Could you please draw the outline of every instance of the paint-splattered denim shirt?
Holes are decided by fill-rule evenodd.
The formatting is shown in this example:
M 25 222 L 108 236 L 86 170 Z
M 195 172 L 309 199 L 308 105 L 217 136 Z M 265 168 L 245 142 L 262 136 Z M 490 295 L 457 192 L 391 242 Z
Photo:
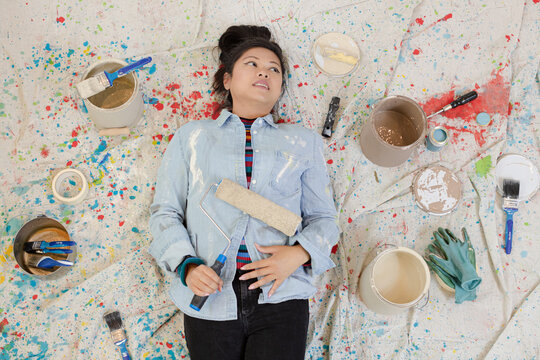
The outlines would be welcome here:
M 202 258 L 209 267 L 227 246 L 227 240 L 198 206 L 202 197 L 212 184 L 226 178 L 246 187 L 245 154 L 245 128 L 239 117 L 223 109 L 217 120 L 192 121 L 179 128 L 165 152 L 158 174 L 154 201 L 151 207 L 150 228 L 154 238 L 149 250 L 161 268 L 173 276 L 170 292 L 173 301 L 184 313 L 194 317 L 216 320 L 237 319 L 236 297 L 231 284 L 236 270 L 235 258 L 243 236 L 251 258 L 254 262 L 268 256 L 257 251 L 254 242 L 265 246 L 301 244 L 310 256 L 310 266 L 301 266 L 268 298 L 272 283 L 263 286 L 258 303 L 276 303 L 291 299 L 307 299 L 317 290 L 313 285 L 314 277 L 335 266 L 329 256 L 331 249 L 337 242 L 339 233 L 336 211 L 323 154 L 323 143 L 319 135 L 298 125 L 275 124 L 271 115 L 259 118 L 252 125 L 253 169 L 250 189 L 301 216 L 303 220 L 294 236 L 289 237 L 213 196 L 214 188 L 208 194 L 203 205 L 210 215 L 231 239 L 231 245 L 226 253 L 227 260 L 221 274 L 224 284 L 222 291 L 211 295 L 199 313 L 189 307 L 193 294 L 189 288 L 183 285 L 175 270 L 186 255 Z

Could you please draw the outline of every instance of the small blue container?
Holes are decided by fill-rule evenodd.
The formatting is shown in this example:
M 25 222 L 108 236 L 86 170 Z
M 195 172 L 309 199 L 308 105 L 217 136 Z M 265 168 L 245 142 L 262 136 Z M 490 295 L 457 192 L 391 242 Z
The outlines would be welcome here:
M 429 151 L 438 152 L 447 144 L 448 140 L 448 133 L 446 129 L 442 126 L 437 126 L 430 131 L 426 140 L 426 146 Z

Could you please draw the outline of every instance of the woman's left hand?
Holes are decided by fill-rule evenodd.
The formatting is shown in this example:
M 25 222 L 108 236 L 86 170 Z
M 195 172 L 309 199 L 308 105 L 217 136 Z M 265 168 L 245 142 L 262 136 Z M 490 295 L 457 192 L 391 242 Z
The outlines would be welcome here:
M 263 253 L 272 254 L 269 258 L 253 262 L 243 266 L 241 270 L 254 270 L 241 276 L 239 280 L 246 280 L 258 277 L 263 277 L 260 280 L 250 285 L 249 289 L 254 289 L 272 281 L 275 281 L 269 292 L 269 298 L 283 282 L 288 277 L 300 266 L 310 259 L 309 253 L 299 244 L 291 246 L 280 245 L 270 246 L 263 246 L 255 243 L 257 250 Z

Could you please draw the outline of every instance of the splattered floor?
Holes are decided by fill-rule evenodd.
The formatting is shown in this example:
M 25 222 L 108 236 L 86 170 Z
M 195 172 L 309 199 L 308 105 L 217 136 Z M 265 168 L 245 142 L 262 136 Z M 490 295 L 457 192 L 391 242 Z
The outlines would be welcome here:
M 186 122 L 214 116 L 216 104 L 209 89 L 216 66 L 214 47 L 220 34 L 231 24 L 252 23 L 268 25 L 288 55 L 291 70 L 287 90 L 278 107 L 281 121 L 301 124 L 320 133 L 332 95 L 341 97 L 341 111 L 332 139 L 327 142 L 326 156 L 343 234 L 333 256 L 337 266 L 320 278 L 320 289 L 311 300 L 311 321 L 306 359 L 399 359 L 538 358 L 539 310 L 539 195 L 521 203 L 515 218 L 514 250 L 510 256 L 503 251 L 504 215 L 495 187 L 494 168 L 500 153 L 521 153 L 539 166 L 538 135 L 539 1 L 344 1 L 209 1 L 113 2 L 88 0 L 78 1 L 47 1 L 6 1 L 0 16 L 1 32 L 0 79 L 0 211 L 3 227 L 0 243 L 0 354 L 2 359 L 109 359 L 120 358 L 101 316 L 108 310 L 120 310 L 126 327 L 129 350 L 135 359 L 188 359 L 182 329 L 182 316 L 167 298 L 168 282 L 146 250 L 151 240 L 147 221 L 160 159 L 176 129 Z M 426 305 L 392 316 L 378 315 L 360 301 L 358 279 L 368 253 L 382 242 L 405 246 L 423 254 L 435 229 L 441 226 L 457 231 L 465 225 L 477 250 L 478 270 L 482 280 L 476 301 L 459 304 L 433 280 Z M 417 100 L 428 115 L 471 89 L 480 95 L 475 101 L 429 119 L 429 126 L 444 125 L 450 132 L 450 142 L 442 152 L 434 153 L 421 146 L 399 168 L 376 167 L 363 156 L 357 138 L 376 101 L 386 95 L 401 94 Z M 153 63 L 137 73 L 145 106 L 143 119 L 127 136 L 100 137 L 74 87 L 89 64 L 108 57 L 130 60 L 152 55 Z M 60 221 L 78 244 L 76 264 L 67 275 L 55 281 L 42 281 L 23 273 L 14 260 L 13 240 L 24 219 L 44 214 Z M 415 170 L 436 162 L 453 169 L 463 184 L 463 197 L 454 213 L 440 217 L 422 212 L 408 191 Z M 360 67 L 352 74 L 342 78 L 330 78 L 316 69 L 309 53 L 315 39 L 326 32 L 346 33 L 357 41 L 361 51 Z M 74 167 L 85 173 L 91 187 L 85 201 L 77 205 L 64 205 L 53 199 L 50 174 L 65 167 Z M 488 127 L 477 124 L 476 115 L 483 112 L 491 117 Z

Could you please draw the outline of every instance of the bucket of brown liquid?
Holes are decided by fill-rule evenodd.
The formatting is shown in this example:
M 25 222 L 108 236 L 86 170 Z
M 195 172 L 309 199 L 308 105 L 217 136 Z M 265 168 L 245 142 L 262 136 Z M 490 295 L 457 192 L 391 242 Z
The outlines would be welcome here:
M 426 115 L 420 106 L 413 100 L 404 96 L 395 95 L 387 97 L 378 101 L 373 110 L 367 123 L 363 125 L 360 136 L 360 143 L 362 151 L 368 160 L 379 166 L 388 167 L 398 166 L 407 160 L 414 149 L 424 138 L 427 125 Z
M 142 117 L 144 106 L 142 97 L 139 87 L 138 80 L 135 73 L 133 72 L 114 80 L 113 86 L 101 92 L 90 97 L 84 101 L 90 118 L 95 124 L 98 129 L 118 128 L 127 127 L 134 127 Z M 104 71 L 113 72 L 129 64 L 119 59 L 107 59 L 92 64 L 86 71 L 82 78 L 83 81 Z

